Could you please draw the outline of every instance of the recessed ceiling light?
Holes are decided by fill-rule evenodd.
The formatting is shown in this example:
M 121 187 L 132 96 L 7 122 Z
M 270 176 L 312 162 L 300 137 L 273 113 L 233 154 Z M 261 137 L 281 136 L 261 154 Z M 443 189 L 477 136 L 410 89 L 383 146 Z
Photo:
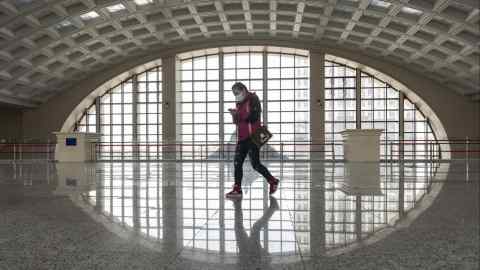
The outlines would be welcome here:
M 134 0 L 134 2 L 138 5 L 144 5 L 153 3 L 153 0 Z
M 62 21 L 56 25 L 57 28 L 61 28 L 70 26 L 71 25 L 73 24 L 68 20 L 63 20 L 65 21 Z
M 115 4 L 117 5 L 113 5 L 105 8 L 107 9 L 107 10 L 112 13 L 115 12 L 122 10 L 126 9 L 124 8 L 126 7 L 122 4 Z
M 402 6 L 401 11 L 405 13 L 419 15 L 417 14 L 421 14 L 424 13 L 420 10 L 408 7 L 403 7 Z
M 377 0 L 372 0 L 371 3 L 372 5 L 380 7 L 387 8 L 392 4 L 390 3 L 385 1 Z
M 88 20 L 93 19 L 99 17 L 99 14 L 97 12 L 93 11 L 80 15 L 80 18 L 83 20 Z

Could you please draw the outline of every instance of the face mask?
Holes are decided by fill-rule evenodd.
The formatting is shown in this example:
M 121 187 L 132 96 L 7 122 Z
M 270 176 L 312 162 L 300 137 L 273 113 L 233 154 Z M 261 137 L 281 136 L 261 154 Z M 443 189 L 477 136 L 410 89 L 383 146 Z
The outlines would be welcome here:
M 241 92 L 237 95 L 235 95 L 236 102 L 242 102 L 244 100 L 246 95 L 245 96 L 245 92 L 241 91 L 243 92 Z

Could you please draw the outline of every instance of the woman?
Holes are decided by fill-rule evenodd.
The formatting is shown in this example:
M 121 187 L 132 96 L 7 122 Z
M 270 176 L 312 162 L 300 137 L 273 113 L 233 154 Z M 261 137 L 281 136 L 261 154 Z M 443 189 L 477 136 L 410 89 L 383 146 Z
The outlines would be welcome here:
M 235 183 L 233 187 L 233 190 L 226 194 L 226 198 L 241 198 L 243 194 L 241 187 L 241 184 L 243 176 L 243 164 L 247 154 L 249 154 L 250 160 L 253 168 L 265 177 L 270 186 L 269 194 L 273 194 L 278 189 L 279 180 L 272 176 L 266 167 L 261 164 L 259 158 L 259 147 L 253 143 L 250 137 L 261 125 L 260 121 L 261 109 L 261 105 L 259 99 L 255 93 L 249 92 L 243 83 L 237 82 L 232 87 L 232 91 L 235 96 L 236 102 L 236 109 L 229 109 L 230 112 L 233 118 L 233 122 L 237 125 L 237 142 L 234 161 L 234 171 Z

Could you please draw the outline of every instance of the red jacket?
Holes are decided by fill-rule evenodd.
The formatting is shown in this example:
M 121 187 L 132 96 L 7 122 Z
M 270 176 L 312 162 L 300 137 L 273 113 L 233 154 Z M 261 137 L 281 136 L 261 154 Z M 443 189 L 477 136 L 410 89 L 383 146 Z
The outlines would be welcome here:
M 260 101 L 258 97 L 255 93 L 247 92 L 247 96 L 245 98 L 242 102 L 236 103 L 237 115 L 234 121 L 237 126 L 237 140 L 240 141 L 247 139 L 261 126 L 260 118 L 261 112 L 261 106 Z

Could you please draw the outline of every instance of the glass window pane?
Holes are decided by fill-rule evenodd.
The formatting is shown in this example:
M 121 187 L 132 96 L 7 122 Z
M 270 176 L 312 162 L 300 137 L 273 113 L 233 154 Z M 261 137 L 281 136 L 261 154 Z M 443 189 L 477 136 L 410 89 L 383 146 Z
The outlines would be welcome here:
M 269 53 L 267 57 L 267 63 L 268 67 L 280 67 L 280 55 L 278 54 L 273 53 Z

